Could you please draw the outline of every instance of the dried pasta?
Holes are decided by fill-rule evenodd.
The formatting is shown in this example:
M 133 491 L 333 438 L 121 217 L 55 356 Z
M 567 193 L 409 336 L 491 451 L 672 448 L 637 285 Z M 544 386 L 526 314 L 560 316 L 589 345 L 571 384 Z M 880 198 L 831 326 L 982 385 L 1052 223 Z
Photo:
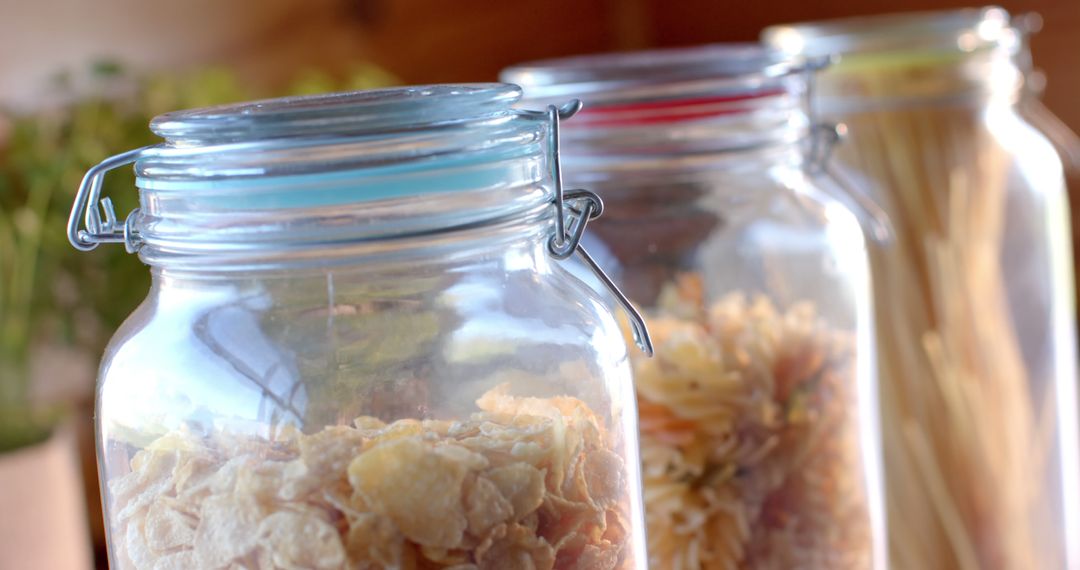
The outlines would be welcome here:
M 812 303 L 799 303 L 781 312 L 767 298 L 732 294 L 707 307 L 701 300 L 701 284 L 696 278 L 684 277 L 662 294 L 659 308 L 648 318 L 656 349 L 655 359 L 634 358 L 635 380 L 638 396 L 650 568 L 670 570 L 713 569 L 870 568 L 871 534 L 853 398 L 855 354 L 854 340 L 848 333 L 830 329 L 816 316 Z
M 114 505 L 112 544 L 120 570 L 307 568 L 311 569 L 612 570 L 635 567 L 629 545 L 631 530 L 624 501 L 626 480 L 623 462 L 596 416 L 579 400 L 567 397 L 545 399 L 511 397 L 503 384 L 477 401 L 481 411 L 462 421 L 401 420 L 388 424 L 371 417 L 358 418 L 352 426 L 332 426 L 310 435 L 288 430 L 271 438 L 221 433 L 205 438 L 183 430 L 168 433 L 134 455 L 130 472 L 109 482 L 109 496 Z

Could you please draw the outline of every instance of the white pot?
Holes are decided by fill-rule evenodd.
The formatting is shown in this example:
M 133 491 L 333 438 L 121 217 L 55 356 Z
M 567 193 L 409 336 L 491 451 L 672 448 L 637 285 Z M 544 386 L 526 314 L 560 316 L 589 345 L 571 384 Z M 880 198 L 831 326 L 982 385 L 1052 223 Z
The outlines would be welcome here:
M 0 562 L 0 569 L 90 570 L 93 566 L 86 515 L 86 509 L 74 435 L 71 429 L 60 428 L 46 442 L 0 455 Z

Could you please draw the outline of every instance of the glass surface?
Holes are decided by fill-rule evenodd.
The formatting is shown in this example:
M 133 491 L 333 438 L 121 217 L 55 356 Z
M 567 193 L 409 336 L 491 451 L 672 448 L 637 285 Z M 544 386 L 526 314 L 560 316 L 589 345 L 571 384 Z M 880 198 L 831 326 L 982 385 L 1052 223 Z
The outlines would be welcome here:
M 486 84 L 432 85 L 301 96 L 256 101 L 166 113 L 152 119 L 150 129 L 156 134 L 174 143 L 208 145 L 242 141 L 293 138 L 308 135 L 384 135 L 395 132 L 397 136 L 412 125 L 430 128 L 434 126 L 489 119 L 506 115 L 510 105 L 520 98 L 520 91 L 510 84 Z
M 963 26 L 931 30 L 938 40 L 927 44 L 907 27 L 889 32 L 898 42 L 886 48 L 868 48 L 863 21 L 833 23 L 848 47 L 839 65 L 820 76 L 820 110 L 827 119 L 844 121 L 850 135 L 836 157 L 870 181 L 895 230 L 894 247 L 873 251 L 882 386 L 884 448 L 892 563 L 899 568 L 1071 569 L 1080 565 L 1077 441 L 1076 342 L 1068 208 L 1061 162 L 1047 138 L 1022 119 L 1015 108 L 1023 81 L 1014 59 L 1019 45 L 1003 11 L 992 8 Z M 818 49 L 815 24 L 801 41 L 808 50 Z M 914 15 L 914 19 L 955 21 L 955 13 Z M 795 39 L 804 28 L 791 25 L 784 34 Z M 893 29 L 893 19 L 877 19 L 876 26 Z
M 715 48 L 702 52 L 717 61 L 698 82 L 719 88 L 688 94 L 670 84 L 671 75 L 692 84 L 694 79 L 666 69 L 612 81 L 596 99 L 586 98 L 580 122 L 563 126 L 563 171 L 568 184 L 595 189 L 606 202 L 605 215 L 588 226 L 587 247 L 646 315 L 657 353 L 651 361 L 631 355 L 638 398 L 650 567 L 676 570 L 714 568 L 882 568 L 884 557 L 869 273 L 866 247 L 859 221 L 836 197 L 837 187 L 807 174 L 803 146 L 810 131 L 801 107 L 806 75 L 789 61 L 785 72 L 769 76 L 777 60 L 755 47 Z M 576 77 L 594 63 L 599 82 L 610 77 L 609 56 L 570 59 Z M 644 54 L 642 62 L 688 59 L 692 70 L 701 56 L 681 50 L 669 55 Z M 558 68 L 558 60 L 520 69 Z M 520 76 L 520 70 L 504 72 L 504 80 Z M 533 72 L 531 78 L 561 77 Z M 524 84 L 526 101 L 533 91 Z
M 646 564 L 635 406 L 626 342 L 601 297 L 547 254 L 554 223 L 545 128 L 533 115 L 508 112 L 508 99 L 493 130 L 526 132 L 510 156 L 467 145 L 436 159 L 382 131 L 378 152 L 396 157 L 397 172 L 359 167 L 349 173 L 355 200 L 336 195 L 328 206 L 303 195 L 320 186 L 317 175 L 238 175 L 207 182 L 205 172 L 190 172 L 186 180 L 144 177 L 138 228 L 146 242 L 140 254 L 153 267 L 151 294 L 114 337 L 102 362 L 97 401 L 99 459 L 112 569 L 175 568 L 451 568 L 644 569 Z M 245 158 L 275 166 L 286 156 L 245 148 Z M 404 189 L 391 199 L 381 193 L 392 184 Z M 320 141 L 289 140 L 294 150 Z M 404 140 L 428 127 L 411 124 Z M 488 176 L 492 164 L 503 169 L 499 179 Z M 456 180 L 460 188 L 446 189 L 439 181 Z

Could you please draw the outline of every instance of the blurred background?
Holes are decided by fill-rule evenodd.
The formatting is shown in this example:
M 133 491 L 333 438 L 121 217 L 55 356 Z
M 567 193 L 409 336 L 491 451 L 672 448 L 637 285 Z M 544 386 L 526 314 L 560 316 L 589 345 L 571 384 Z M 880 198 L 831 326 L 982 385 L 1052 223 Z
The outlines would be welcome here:
M 181 2 L 42 0 L 30 3 L 7 0 L 0 14 L 0 513 L 0 568 L 103 568 L 103 543 L 94 459 L 91 412 L 96 361 L 112 331 L 144 296 L 148 281 L 147 270 L 118 246 L 80 255 L 68 246 L 63 228 L 74 192 L 86 169 L 109 155 L 154 142 L 145 125 L 152 115 L 174 109 L 262 97 L 401 84 L 495 80 L 500 68 L 525 60 L 597 52 L 730 41 L 754 41 L 762 28 L 770 24 L 897 11 L 899 2 L 882 0 L 776 0 L 769 2 L 622 0 L 453 0 L 188 0 Z M 1037 11 L 1045 23 L 1031 41 L 1036 66 L 1046 74 L 1044 103 L 1075 131 L 1080 129 L 1080 2 L 1073 0 L 1031 0 L 1000 3 L 1014 15 Z M 137 201 L 129 172 L 110 176 L 107 187 L 122 217 Z M 908 11 L 978 6 L 955 1 L 913 0 L 902 5 Z

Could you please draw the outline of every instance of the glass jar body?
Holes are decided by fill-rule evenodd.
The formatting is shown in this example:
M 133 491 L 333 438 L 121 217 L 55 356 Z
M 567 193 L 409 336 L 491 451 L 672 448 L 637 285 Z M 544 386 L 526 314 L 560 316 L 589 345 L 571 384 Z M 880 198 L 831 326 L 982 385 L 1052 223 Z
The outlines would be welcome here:
M 594 558 L 610 561 L 612 568 L 644 568 L 635 408 L 626 351 L 617 324 L 593 292 L 547 257 L 542 230 L 522 239 L 520 226 L 511 237 L 473 229 L 470 244 L 299 269 L 233 272 L 155 269 L 151 295 L 113 339 L 101 369 L 97 415 L 101 472 L 113 568 L 187 567 L 312 568 L 472 566 L 503 569 L 530 562 L 537 568 L 567 568 Z
M 884 534 L 879 481 L 870 286 L 866 247 L 858 220 L 803 170 L 802 151 L 794 144 L 656 162 L 628 157 L 568 161 L 564 166 L 568 182 L 596 189 L 607 202 L 606 215 L 590 225 L 589 249 L 646 315 L 657 351 L 653 360 L 633 358 L 639 409 L 650 562 L 656 568 L 742 567 L 747 568 L 882 568 Z
M 868 178 L 896 231 L 894 247 L 873 252 L 879 332 L 886 469 L 892 559 L 898 567 L 1067 568 L 1077 565 L 1077 505 L 1075 321 L 1068 207 L 1061 162 L 1048 140 L 1019 117 L 1009 91 L 945 102 L 914 99 L 899 107 L 873 107 L 829 116 L 848 125 L 849 140 L 838 149 L 836 158 Z
M 1041 89 L 1045 81 L 1040 71 L 1031 71 L 1025 74 L 1025 88 L 1017 105 L 1017 111 L 1023 119 L 1046 137 L 1054 147 L 1063 163 L 1065 182 L 1069 203 L 1075 203 L 1080 195 L 1080 137 L 1074 132 L 1041 101 Z M 1080 249 L 1075 246 L 1080 243 L 1080 210 L 1072 208 L 1070 216 L 1073 250 L 1072 266 L 1080 268 Z M 1029 52 L 1026 59 L 1030 60 Z

